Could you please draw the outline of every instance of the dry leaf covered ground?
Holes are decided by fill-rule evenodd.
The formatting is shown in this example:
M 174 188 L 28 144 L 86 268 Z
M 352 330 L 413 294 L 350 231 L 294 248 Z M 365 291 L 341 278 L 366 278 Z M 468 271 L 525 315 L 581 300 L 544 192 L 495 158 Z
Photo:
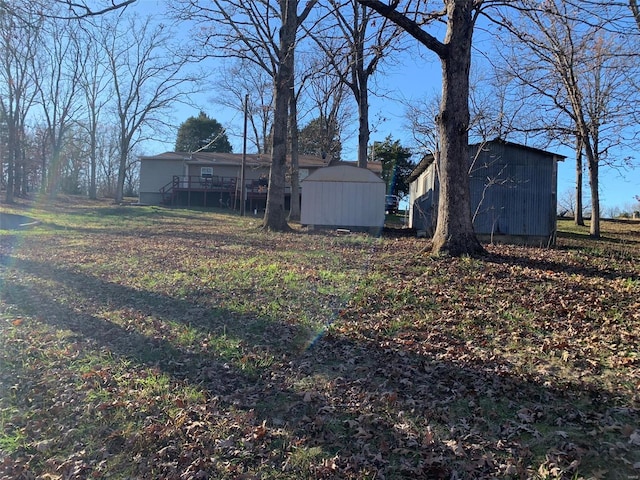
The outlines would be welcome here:
M 0 231 L 0 479 L 317 479 L 476 479 L 485 478 L 632 479 L 640 476 L 640 222 L 604 222 L 602 240 L 590 240 L 586 232 L 563 222 L 557 249 L 488 246 L 485 258 L 439 258 L 423 253 L 424 241 L 412 238 L 384 238 L 297 230 L 286 234 L 262 233 L 256 220 L 218 212 L 112 205 L 69 198 L 52 204 L 25 202 L 11 210 L 41 222 L 23 231 Z

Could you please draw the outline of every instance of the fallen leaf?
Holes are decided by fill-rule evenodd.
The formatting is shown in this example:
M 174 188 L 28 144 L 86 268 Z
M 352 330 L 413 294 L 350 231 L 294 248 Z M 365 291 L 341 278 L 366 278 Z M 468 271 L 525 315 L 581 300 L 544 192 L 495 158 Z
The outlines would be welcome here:
M 266 436 L 267 432 L 266 421 L 263 421 L 262 425 L 259 426 L 255 428 L 253 434 L 253 438 L 256 440 L 261 440 Z

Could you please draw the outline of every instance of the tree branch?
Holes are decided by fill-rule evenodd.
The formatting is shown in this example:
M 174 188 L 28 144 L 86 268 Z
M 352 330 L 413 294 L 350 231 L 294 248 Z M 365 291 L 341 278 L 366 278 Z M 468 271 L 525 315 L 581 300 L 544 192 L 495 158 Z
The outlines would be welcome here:
M 71 0 L 58 0 L 55 2 L 62 6 L 67 6 L 72 13 L 69 15 L 45 15 L 51 18 L 67 20 L 77 20 L 102 15 L 115 10 L 122 9 L 136 2 L 138 0 L 120 0 L 122 1 L 111 0 L 111 5 L 94 11 L 91 7 L 87 6 L 86 2 L 78 2 Z
M 442 58 L 446 56 L 447 49 L 445 44 L 444 44 L 422 29 L 421 25 L 404 14 L 395 10 L 399 1 L 393 1 L 388 5 L 378 0 L 357 0 L 358 3 L 374 10 L 384 17 L 388 19 L 403 29 L 422 44 Z
M 636 0 L 629 0 L 629 6 L 631 10 L 639 29 L 640 29 L 640 8 Z

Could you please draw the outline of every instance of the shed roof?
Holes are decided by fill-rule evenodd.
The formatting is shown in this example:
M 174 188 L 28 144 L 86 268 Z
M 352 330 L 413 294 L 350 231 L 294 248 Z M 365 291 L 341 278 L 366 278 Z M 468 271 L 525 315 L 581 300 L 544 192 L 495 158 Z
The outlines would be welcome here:
M 544 154 L 551 157 L 555 157 L 561 161 L 565 159 L 565 156 L 533 147 L 512 142 L 507 141 L 500 138 L 497 138 L 492 140 L 481 143 L 469 145 L 469 147 L 478 147 L 483 145 L 500 144 L 515 147 L 521 149 Z M 424 156 L 411 173 L 408 179 L 409 183 L 415 181 L 434 161 L 434 154 L 430 154 Z
M 380 177 L 368 169 L 347 165 L 338 165 L 328 167 L 320 168 L 305 178 L 302 182 L 340 182 L 363 183 L 385 183 Z

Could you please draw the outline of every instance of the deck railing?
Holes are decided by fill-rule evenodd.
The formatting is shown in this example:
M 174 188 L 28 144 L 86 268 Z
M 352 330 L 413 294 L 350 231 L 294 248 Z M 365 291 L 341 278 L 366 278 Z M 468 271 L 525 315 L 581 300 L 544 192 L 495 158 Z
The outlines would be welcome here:
M 226 196 L 235 204 L 235 199 L 239 198 L 240 192 L 236 177 L 229 177 L 213 176 L 209 177 L 195 176 L 181 176 L 175 175 L 170 182 L 160 188 L 163 204 L 174 204 L 179 192 L 205 192 L 203 193 L 212 192 L 219 193 Z M 266 179 L 248 180 L 245 186 L 245 199 L 250 201 L 255 200 L 266 199 L 267 189 L 267 184 Z
M 222 191 L 235 191 L 236 187 L 236 177 L 229 177 L 213 176 L 209 177 L 195 176 L 173 176 L 172 187 L 173 189 L 188 190 L 199 190 Z

